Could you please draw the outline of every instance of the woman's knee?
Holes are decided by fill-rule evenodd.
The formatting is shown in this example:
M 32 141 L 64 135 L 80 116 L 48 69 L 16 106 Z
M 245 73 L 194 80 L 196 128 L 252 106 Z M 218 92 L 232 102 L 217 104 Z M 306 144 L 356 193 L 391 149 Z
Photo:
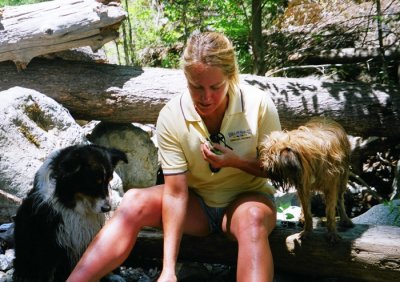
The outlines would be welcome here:
M 248 222 L 251 228 L 253 228 L 257 230 L 261 230 L 266 229 L 267 216 L 266 215 L 265 211 L 261 208 L 257 206 L 252 206 L 247 209 L 246 214 L 246 219 Z
M 245 209 L 237 222 L 239 223 L 237 230 L 240 233 L 236 235 L 241 235 L 250 236 L 252 240 L 256 240 L 261 238 L 265 238 L 270 232 L 270 226 L 275 224 L 273 219 L 271 215 L 264 208 L 257 206 L 250 206 Z
M 161 197 L 162 196 L 158 197 L 146 189 L 151 189 L 149 188 L 134 188 L 128 190 L 124 195 L 122 200 L 117 210 L 118 214 L 124 216 L 126 220 L 139 222 L 144 221 L 149 217 L 158 217 L 158 214 L 161 214 Z

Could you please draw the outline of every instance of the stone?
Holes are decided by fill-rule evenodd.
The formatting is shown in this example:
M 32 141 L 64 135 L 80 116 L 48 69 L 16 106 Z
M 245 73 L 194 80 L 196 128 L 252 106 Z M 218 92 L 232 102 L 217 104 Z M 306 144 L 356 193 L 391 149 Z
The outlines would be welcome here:
M 89 143 L 85 135 L 85 131 L 70 114 L 68 110 L 51 98 L 34 90 L 20 87 L 15 87 L 0 92 L 1 101 L 0 106 L 0 189 L 0 222 L 11 222 L 21 201 L 32 187 L 35 173 L 50 153 L 56 150 L 72 145 Z M 122 190 L 122 182 L 116 175 L 110 186 L 114 189 L 112 201 L 114 209 L 120 200 L 121 194 L 118 190 Z
M 400 199 L 396 199 L 387 203 L 375 205 L 366 212 L 352 219 L 353 223 L 356 224 L 382 225 L 400 226 Z
M 22 199 L 32 187 L 33 183 L 34 175 L 44 160 L 52 151 L 69 145 L 83 143 L 87 141 L 80 126 L 75 121 L 67 110 L 55 101 L 45 95 L 33 90 L 19 87 L 13 87 L 0 93 L 1 100 L 0 109 L 0 186 L 3 192 L 16 197 Z M 0 197 L 0 206 L 6 205 L 7 213 L 12 213 L 14 205 L 3 201 L 4 199 Z M 5 216 L 1 211 L 1 216 Z
M 138 188 L 154 186 L 157 180 L 157 173 L 159 168 L 158 151 L 154 140 L 154 134 L 153 129 L 145 130 L 137 124 L 128 123 L 124 124 L 119 124 L 100 122 L 93 129 L 92 133 L 87 137 L 90 141 L 96 144 L 108 147 L 115 147 L 125 152 L 128 157 L 128 164 L 120 164 L 116 170 L 118 174 L 122 179 L 123 185 L 125 191 L 133 187 Z

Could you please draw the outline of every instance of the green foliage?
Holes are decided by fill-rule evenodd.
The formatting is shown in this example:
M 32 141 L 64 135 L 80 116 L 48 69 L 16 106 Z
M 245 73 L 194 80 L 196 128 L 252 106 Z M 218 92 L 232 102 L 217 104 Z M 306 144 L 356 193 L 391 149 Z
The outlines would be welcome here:
M 250 42 L 251 24 L 249 16 L 251 12 L 250 7 L 251 1 L 220 1 L 213 1 L 214 5 L 214 17 L 209 17 L 205 22 L 205 26 L 209 29 L 225 33 L 232 41 L 235 47 L 241 73 L 249 73 L 252 69 L 252 53 L 250 48 L 251 44 Z M 248 2 L 246 6 L 244 2 Z M 239 4 L 243 2 L 244 5 Z
M 19 5 L 30 4 L 42 2 L 48 1 L 50 0 L 0 0 L 0 7 L 9 6 L 15 6 Z
M 152 4 L 147 0 L 137 0 L 135 1 L 122 1 L 122 3 L 129 16 L 128 20 L 124 21 L 121 27 L 122 33 L 121 40 L 115 42 L 118 49 L 119 49 L 118 54 L 123 54 L 119 61 L 124 60 L 126 65 L 143 65 L 140 57 L 140 53 L 147 48 L 156 47 L 159 43 L 159 31 L 155 23 L 156 13 L 150 6 Z
M 185 42 L 192 32 L 196 30 L 201 30 L 212 29 L 226 32 L 228 34 L 240 34 L 245 27 L 243 24 L 243 14 L 237 1 L 230 0 L 218 1 L 211 1 L 205 0 L 189 1 L 182 0 L 178 1 L 164 1 L 164 14 L 167 21 L 166 26 L 165 24 L 163 37 L 172 39 L 176 42 L 177 41 Z M 170 36 L 171 31 L 174 36 Z
M 287 220 L 295 218 L 294 217 L 294 215 L 290 213 L 284 211 L 291 207 L 291 203 L 289 202 L 287 202 L 285 203 L 280 204 L 277 208 L 277 212 L 280 213 L 285 213 L 286 218 Z
M 169 44 L 180 42 L 184 43 L 193 31 L 198 30 L 202 31 L 207 30 L 213 30 L 225 33 L 233 42 L 237 53 L 239 66 L 242 73 L 246 73 L 251 72 L 253 61 L 251 46 L 251 6 L 252 0 L 246 0 L 241 1 L 233 0 L 224 0 L 216 1 L 202 0 L 190 1 L 181 0 L 177 1 L 164 1 L 164 14 L 167 20 L 166 24 L 163 27 L 161 36 L 163 41 Z M 279 7 L 283 6 L 284 0 L 263 0 L 263 27 L 269 27 L 278 13 Z
M 155 20 L 156 16 L 156 12 L 149 6 L 149 1 L 143 0 L 137 0 L 130 3 L 129 7 L 128 12 L 132 19 L 132 36 L 134 39 L 135 49 L 140 50 L 150 46 L 155 46 L 160 43 L 159 34 L 159 29 Z
M 388 201 L 385 200 L 383 204 L 388 207 L 389 211 L 389 214 L 396 213 L 393 224 L 397 226 L 400 226 L 400 205 L 394 204 L 396 203 L 392 200 Z
M 234 43 L 241 73 L 250 73 L 254 70 L 252 22 L 252 0 L 195 0 L 191 1 L 181 0 L 122 0 L 122 4 L 128 12 L 129 18 L 121 23 L 120 38 L 105 48 L 108 56 L 117 56 L 120 64 L 174 68 L 179 67 L 179 61 L 185 42 L 192 32 L 196 30 L 213 30 L 225 33 Z M 289 60 L 290 56 L 297 53 L 302 55 L 317 54 L 325 50 L 355 47 L 355 42 L 360 42 L 360 38 L 366 37 L 366 26 L 370 27 L 374 23 L 358 24 L 352 27 L 345 25 L 324 25 L 323 17 L 333 10 L 329 5 L 335 5 L 328 1 L 313 1 L 261 0 L 262 16 L 263 44 L 265 48 L 263 69 L 280 76 L 302 77 L 317 73 L 321 75 L 320 69 L 302 68 L 303 61 L 295 61 Z M 323 75 L 333 77 L 340 80 L 386 83 L 390 79 L 397 82 L 397 62 L 381 62 L 376 59 L 363 65 L 359 64 L 350 66 L 332 67 L 323 70 Z M 400 19 L 400 15 L 385 15 L 375 16 L 373 12 L 370 18 L 365 17 L 365 21 L 371 21 L 378 18 L 384 24 L 390 27 Z M 0 6 L 25 4 L 41 2 L 46 0 L 0 0 Z M 306 35 L 301 27 L 312 28 Z M 286 30 L 290 27 L 298 27 L 297 32 Z
M 193 31 L 213 30 L 225 33 L 234 43 L 237 53 L 241 72 L 251 72 L 253 61 L 251 47 L 251 0 L 221 0 L 217 1 L 201 0 L 192 1 L 180 0 L 174 1 L 170 0 L 160 1 L 138 0 L 136 1 L 125 1 L 121 2 L 126 6 L 132 25 L 131 35 L 132 40 L 124 38 L 124 41 L 128 41 L 132 50 L 130 55 L 134 64 L 151 66 L 178 67 L 182 48 L 177 51 L 176 45 L 182 46 Z M 264 0 L 265 25 L 270 25 L 282 0 Z M 124 37 L 127 37 L 126 32 L 126 26 L 124 26 Z M 118 43 L 122 49 L 123 42 Z
M 161 67 L 168 68 L 179 68 L 180 59 L 180 55 L 179 54 L 169 53 L 163 58 L 162 57 L 161 66 Z
M 43 112 L 39 105 L 35 102 L 35 103 L 28 105 L 26 105 L 24 109 L 24 113 L 42 129 L 45 131 L 47 131 L 51 129 L 52 122 L 50 117 L 47 116 L 45 112 Z

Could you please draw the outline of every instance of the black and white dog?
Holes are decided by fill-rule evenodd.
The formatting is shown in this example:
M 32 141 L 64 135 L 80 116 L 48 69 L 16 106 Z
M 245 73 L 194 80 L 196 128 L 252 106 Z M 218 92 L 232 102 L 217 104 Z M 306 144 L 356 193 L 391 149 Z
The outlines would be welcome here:
M 15 220 L 15 253 L 13 281 L 32 281 L 38 282 L 57 281 L 65 281 L 93 238 L 103 225 L 105 221 L 105 212 L 109 212 L 111 208 L 109 200 L 109 183 L 113 176 L 114 169 L 119 161 L 128 162 L 126 154 L 120 150 L 94 145 L 74 145 L 55 152 L 48 157 L 35 175 L 33 188 L 23 201 L 17 212 Z

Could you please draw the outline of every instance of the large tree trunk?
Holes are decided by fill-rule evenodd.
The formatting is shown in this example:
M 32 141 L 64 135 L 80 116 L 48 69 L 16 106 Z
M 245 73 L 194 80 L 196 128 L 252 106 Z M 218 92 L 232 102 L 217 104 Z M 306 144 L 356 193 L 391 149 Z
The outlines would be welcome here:
M 91 46 L 93 50 L 97 50 L 107 42 L 112 40 L 118 37 L 118 28 L 122 21 L 126 16 L 124 9 L 114 4 L 110 5 L 105 5 L 94 0 L 61 0 L 57 1 L 51 1 L 35 4 L 11 7 L 7 7 L 0 9 L 0 61 L 13 60 L 19 69 L 24 69 L 33 57 L 46 54 L 83 46 Z M 106 3 L 111 1 L 100 1 Z
M 31 88 L 51 97 L 68 108 L 75 118 L 87 120 L 99 120 L 118 123 L 130 122 L 155 123 L 156 119 L 161 108 L 174 96 L 186 90 L 186 80 L 181 70 L 154 68 L 146 68 L 140 69 L 124 66 L 55 60 L 43 60 L 35 59 L 30 64 L 28 68 L 22 72 L 17 72 L 14 66 L 7 62 L 0 63 L 0 91 L 16 86 Z M 283 128 L 291 129 L 304 123 L 312 116 L 323 115 L 331 117 L 341 123 L 349 134 L 359 136 L 377 136 L 400 137 L 400 90 L 394 87 L 351 83 L 342 83 L 310 79 L 278 78 L 268 78 L 252 75 L 241 75 L 241 79 L 246 83 L 254 85 L 270 95 L 277 106 Z
M 278 226 L 269 237 L 270 244 L 273 254 L 275 267 L 282 272 L 299 274 L 304 275 L 336 278 L 355 279 L 359 281 L 381 282 L 388 281 L 397 281 L 400 276 L 400 246 L 396 243 L 400 241 L 400 227 L 390 226 L 355 225 L 355 227 L 340 233 L 342 240 L 334 246 L 329 245 L 325 236 L 326 229 L 320 227 L 315 230 L 311 238 L 303 243 L 297 236 L 302 229 Z M 182 240 L 179 256 L 179 260 L 212 263 L 219 263 L 231 265 L 236 264 L 237 252 L 237 243 L 226 239 L 220 235 L 213 235 L 205 237 L 194 237 L 185 235 Z M 132 253 L 125 264 L 129 265 L 142 263 L 147 259 L 162 258 L 163 238 L 161 233 L 150 229 L 141 232 Z
M 374 47 L 366 48 L 349 48 L 335 49 L 323 51 L 317 54 L 306 54 L 296 53 L 289 56 L 289 61 L 301 62 L 307 64 L 346 64 L 358 62 L 365 62 L 369 59 L 382 57 L 385 59 L 393 59 L 398 60 L 400 57 L 400 47 L 393 46 L 395 47 L 386 48 L 386 49 Z
M 262 35 L 262 2 L 264 1 L 258 0 L 252 0 L 252 31 L 251 30 L 252 37 L 253 57 L 254 63 L 253 74 L 260 75 L 265 73 L 265 63 L 264 52 L 265 46 Z

